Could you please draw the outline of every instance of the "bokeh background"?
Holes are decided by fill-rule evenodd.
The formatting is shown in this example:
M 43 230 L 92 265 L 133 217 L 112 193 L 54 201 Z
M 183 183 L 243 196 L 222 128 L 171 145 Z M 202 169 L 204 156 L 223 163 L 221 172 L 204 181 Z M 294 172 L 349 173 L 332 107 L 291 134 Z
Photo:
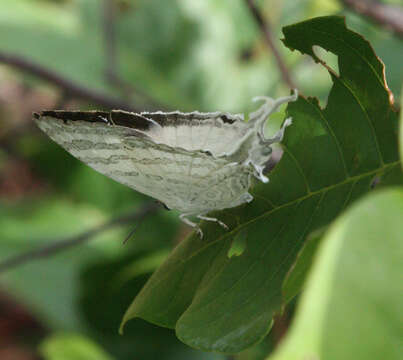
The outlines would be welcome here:
M 218 354 L 207 354 L 190 349 L 175 338 L 174 331 L 149 324 L 141 320 L 131 320 L 123 337 L 117 331 L 124 311 L 150 275 L 161 263 L 173 247 L 189 234 L 189 229 L 178 221 L 176 212 L 163 210 L 148 198 L 95 172 L 70 156 L 37 129 L 31 119 L 32 112 L 47 109 L 99 109 L 122 108 L 137 111 L 152 110 L 213 111 L 248 112 L 255 108 L 250 99 L 257 95 L 284 96 L 290 90 L 262 33 L 244 0 L 0 0 L 0 360 L 153 359 L 263 359 L 280 340 L 292 318 L 292 310 L 277 321 L 272 332 L 261 344 L 238 355 L 230 357 Z M 345 7 L 346 1 L 326 0 L 272 0 L 254 2 L 270 27 L 273 41 L 294 83 L 303 94 L 315 96 L 324 104 L 331 83 L 327 72 L 308 58 L 284 48 L 280 40 L 282 27 L 311 17 L 337 14 L 346 16 L 348 26 L 366 37 L 385 64 L 389 86 L 399 100 L 403 74 L 403 54 L 402 37 Z M 63 241 L 71 245 L 75 239 L 77 244 L 53 249 L 55 253 L 38 253 L 19 263 L 7 262 L 14 256 Z M 336 58 L 317 48 L 319 56 L 337 70 Z M 283 119 L 281 112 L 273 118 L 274 128 Z M 135 235 L 124 244 L 125 238 L 135 226 Z M 400 4 L 395 0 L 383 4 Z

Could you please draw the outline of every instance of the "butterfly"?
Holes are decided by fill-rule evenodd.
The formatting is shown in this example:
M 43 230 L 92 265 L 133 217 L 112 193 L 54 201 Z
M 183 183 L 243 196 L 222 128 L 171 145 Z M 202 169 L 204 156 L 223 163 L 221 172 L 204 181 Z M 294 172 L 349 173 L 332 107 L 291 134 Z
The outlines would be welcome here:
M 249 192 L 253 176 L 265 183 L 269 180 L 263 173 L 264 167 L 272 153 L 271 145 L 282 140 L 286 127 L 292 123 L 290 118 L 285 120 L 280 130 L 272 138 L 266 138 L 264 134 L 265 125 L 269 115 L 276 111 L 280 105 L 297 99 L 297 90 L 291 95 L 274 100 L 268 97 L 257 97 L 254 101 L 263 101 L 263 105 L 249 115 L 249 121 L 245 121 L 243 115 L 220 112 L 151 112 L 133 113 L 119 110 L 107 111 L 44 111 L 34 114 L 34 119 L 39 127 L 54 141 L 75 157 L 97 171 L 125 185 L 160 201 L 168 208 L 178 210 L 182 221 L 195 228 L 202 238 L 201 228 L 188 217 L 195 217 L 202 220 L 213 221 L 227 229 L 227 225 L 215 218 L 206 216 L 211 211 L 235 207 L 253 200 L 253 196 Z

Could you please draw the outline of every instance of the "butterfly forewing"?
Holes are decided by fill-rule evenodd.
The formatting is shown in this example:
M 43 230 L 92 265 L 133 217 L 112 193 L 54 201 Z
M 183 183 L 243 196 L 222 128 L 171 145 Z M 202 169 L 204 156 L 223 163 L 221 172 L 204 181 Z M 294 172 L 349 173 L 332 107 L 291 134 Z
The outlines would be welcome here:
M 249 187 L 249 174 L 245 173 L 241 182 L 240 178 L 241 168 L 228 163 L 225 159 L 217 159 L 207 152 L 201 151 L 188 151 L 180 147 L 174 148 L 164 144 L 159 144 L 150 139 L 144 130 L 140 132 L 133 128 L 110 124 L 100 121 L 93 122 L 76 120 L 72 121 L 50 116 L 40 116 L 37 120 L 38 126 L 55 141 L 74 156 L 99 172 L 140 192 L 158 199 L 169 207 L 188 213 L 200 213 L 205 212 L 212 208 L 224 208 L 234 203 L 234 192 L 241 192 L 235 195 L 239 195 Z M 206 121 L 202 127 L 209 132 L 203 131 L 205 138 L 201 140 L 208 143 L 214 124 Z M 199 124 L 192 131 L 192 141 L 201 136 L 197 129 Z M 183 137 L 187 136 L 185 130 L 179 128 Z M 173 135 L 168 131 L 161 135 L 167 137 Z

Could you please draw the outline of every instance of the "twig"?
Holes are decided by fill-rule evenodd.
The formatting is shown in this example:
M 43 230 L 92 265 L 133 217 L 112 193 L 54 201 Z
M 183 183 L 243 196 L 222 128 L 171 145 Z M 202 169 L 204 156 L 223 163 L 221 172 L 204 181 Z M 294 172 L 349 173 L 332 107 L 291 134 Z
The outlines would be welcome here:
M 0 62 L 11 66 L 47 81 L 63 89 L 65 93 L 71 96 L 92 102 L 110 109 L 122 109 L 133 112 L 138 111 L 132 104 L 99 92 L 81 85 L 76 84 L 53 71 L 52 71 L 30 61 L 21 57 L 0 52 Z
M 295 89 L 295 85 L 287 68 L 284 61 L 277 48 L 273 40 L 270 25 L 267 19 L 264 18 L 255 4 L 253 0 L 245 0 L 260 29 L 264 36 L 267 45 L 272 52 L 274 56 L 282 76 L 283 80 L 291 89 Z
M 118 52 L 116 32 L 116 25 L 117 7 L 116 0 L 103 0 L 103 34 L 106 68 L 105 73 L 107 81 L 118 90 L 127 98 L 134 93 L 143 98 L 147 98 L 147 96 L 138 89 L 137 89 L 126 81 L 119 75 L 118 68 L 118 57 L 117 59 Z
M 160 206 L 156 202 L 151 202 L 133 213 L 126 214 L 111 220 L 103 224 L 76 236 L 55 241 L 47 245 L 10 258 L 0 263 L 0 273 L 5 272 L 19 266 L 36 260 L 43 259 L 67 249 L 84 243 L 100 233 L 101 233 L 114 227 L 126 224 L 135 221 L 142 221 L 147 216 L 156 213 Z
M 357 13 L 366 17 L 384 27 L 389 30 L 393 31 L 395 34 L 401 38 L 403 38 L 403 7 L 401 6 L 389 4 L 383 4 L 377 1 L 373 0 L 341 0 L 342 3 L 347 7 L 353 10 Z
M 64 91 L 63 90 L 53 107 L 55 110 L 62 109 L 64 109 L 68 102 L 69 102 L 72 100 L 73 100 L 70 94 Z
M 105 53 L 106 72 L 106 76 L 109 81 L 114 81 L 117 77 L 117 57 L 116 36 L 115 31 L 116 11 L 116 7 L 115 0 L 103 0 L 103 26 Z

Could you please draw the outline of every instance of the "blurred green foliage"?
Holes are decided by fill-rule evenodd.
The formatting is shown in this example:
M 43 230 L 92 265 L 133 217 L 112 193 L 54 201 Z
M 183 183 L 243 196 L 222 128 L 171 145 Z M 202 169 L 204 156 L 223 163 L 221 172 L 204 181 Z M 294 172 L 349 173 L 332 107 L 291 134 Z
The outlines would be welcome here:
M 73 334 L 61 333 L 60 334 L 56 334 L 49 338 L 41 344 L 40 351 L 43 356 L 46 360 L 110 360 L 114 359 L 105 352 L 95 343 L 85 337 Z

